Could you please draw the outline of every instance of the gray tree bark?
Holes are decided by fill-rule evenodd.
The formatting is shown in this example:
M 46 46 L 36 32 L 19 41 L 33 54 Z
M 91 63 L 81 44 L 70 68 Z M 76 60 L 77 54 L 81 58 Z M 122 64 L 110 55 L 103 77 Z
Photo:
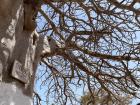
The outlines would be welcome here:
M 0 82 L 0 105 L 32 105 L 32 101 L 33 91 L 35 72 L 37 67 L 37 65 L 40 59 L 40 54 L 41 54 L 43 50 L 44 38 L 38 35 L 35 30 L 35 25 L 34 20 L 32 20 L 34 13 L 34 12 L 31 7 L 27 4 L 25 4 L 23 0 L 0 0 Z

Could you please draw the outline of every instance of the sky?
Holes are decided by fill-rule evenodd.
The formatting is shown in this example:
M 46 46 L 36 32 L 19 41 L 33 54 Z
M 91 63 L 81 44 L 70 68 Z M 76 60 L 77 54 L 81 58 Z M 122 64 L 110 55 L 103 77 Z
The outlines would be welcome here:
M 135 97 L 132 101 L 132 105 L 137 105 L 135 104 L 140 103 L 140 99 L 135 99 Z M 138 32 L 136 33 L 137 37 L 137 42 L 140 42 L 140 32 Z
M 35 92 L 36 91 L 41 94 L 40 95 L 45 101 L 46 98 L 44 92 L 45 94 L 45 89 L 44 91 L 43 86 L 41 89 L 40 84 L 41 80 L 35 83 L 36 84 L 35 88 Z M 140 103 L 140 99 L 132 99 L 132 104 L 130 105 L 137 105 L 135 104 Z M 44 68 L 40 66 L 38 67 L 38 71 L 40 70 L 46 69 L 44 66 Z M 140 33 L 137 33 L 138 37 L 137 40 L 140 41 L 140 36 L 139 35 Z M 80 89 L 76 91 L 77 93 L 82 93 L 82 89 L 81 91 Z M 42 102 L 42 105 L 46 105 L 45 102 Z M 38 75 L 39 73 L 37 71 L 37 73 Z M 50 103 L 49 105 L 51 105 Z M 68 105 L 70 105 L 69 103 Z M 41 24 L 40 23 L 40 25 L 41 25 Z M 40 69 L 40 67 L 41 67 L 41 68 Z M 46 87 L 47 89 L 47 86 Z M 81 95 L 82 95 L 83 94 L 81 94 Z M 80 96 L 79 95 L 79 97 L 80 97 Z M 50 100 L 51 102 L 51 99 Z M 52 102 L 53 104 L 53 101 Z

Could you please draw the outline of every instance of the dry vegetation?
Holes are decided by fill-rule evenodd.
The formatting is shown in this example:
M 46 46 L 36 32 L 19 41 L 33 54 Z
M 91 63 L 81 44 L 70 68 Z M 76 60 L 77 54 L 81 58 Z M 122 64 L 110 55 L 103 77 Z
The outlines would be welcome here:
M 42 55 L 42 65 L 46 65 L 43 72 L 39 71 L 40 75 L 37 76 L 37 80 L 41 79 L 42 83 L 40 85 L 44 86 L 46 90 L 46 97 L 47 99 L 53 96 L 53 102 L 61 105 L 65 105 L 69 102 L 74 105 L 77 100 L 76 92 L 76 88 L 84 88 L 83 90 L 89 91 L 92 94 L 94 90 L 99 91 L 101 88 L 105 92 L 107 96 L 114 97 L 112 99 L 116 98 L 116 101 L 119 101 L 118 95 L 123 94 L 127 96 L 131 95 L 136 97 L 140 96 L 136 93 L 140 87 L 140 72 L 139 74 L 140 68 L 140 45 L 138 36 L 140 29 L 140 8 L 136 5 L 140 5 L 140 0 L 85 0 L 85 2 L 51 2 L 44 0 L 42 7 L 42 9 L 38 9 L 39 13 L 37 20 L 38 25 L 37 29 L 39 34 L 49 36 L 49 41 L 51 52 Z M 93 100 L 95 95 L 92 95 Z

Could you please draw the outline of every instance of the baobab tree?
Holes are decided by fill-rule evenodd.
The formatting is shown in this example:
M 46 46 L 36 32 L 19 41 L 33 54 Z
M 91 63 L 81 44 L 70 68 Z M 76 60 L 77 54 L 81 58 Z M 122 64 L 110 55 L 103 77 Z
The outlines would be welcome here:
M 105 91 L 108 96 L 112 96 L 118 100 L 116 96 L 120 94 L 126 95 L 131 95 L 135 97 L 140 97 L 137 93 L 140 85 L 139 82 L 139 67 L 140 55 L 139 57 L 140 50 L 138 37 L 140 24 L 139 20 L 140 10 L 138 6 L 140 0 L 124 0 L 120 1 L 114 0 L 95 0 L 75 1 L 69 0 L 65 1 L 59 0 L 60 1 L 38 0 L 0 0 L 0 29 L 1 31 L 0 36 L 1 43 L 0 47 L 1 51 L 0 56 L 1 84 L 1 92 L 7 92 L 7 95 L 0 94 L 3 97 L 1 102 L 6 103 L 11 103 L 23 105 L 30 105 L 30 101 L 33 94 L 34 81 L 35 77 L 36 69 L 39 63 L 46 68 L 42 74 L 40 70 L 36 76 L 36 80 L 42 80 L 40 85 L 45 85 L 47 94 L 46 93 L 47 100 L 52 94 L 55 104 L 65 105 L 70 102 L 73 104 L 77 101 L 76 88 L 88 89 L 91 94 L 95 90 L 101 89 Z M 41 98 L 35 97 L 36 101 L 41 101 Z M 36 97 L 40 93 L 35 93 Z M 20 99 L 16 100 L 18 95 Z

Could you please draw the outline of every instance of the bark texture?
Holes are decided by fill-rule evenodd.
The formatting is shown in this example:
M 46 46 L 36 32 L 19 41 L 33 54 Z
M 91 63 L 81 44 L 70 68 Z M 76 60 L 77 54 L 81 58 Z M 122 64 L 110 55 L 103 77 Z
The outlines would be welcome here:
M 35 24 L 33 20 L 28 15 L 32 16 L 34 15 L 30 13 L 34 13 L 32 9 L 34 8 L 29 8 L 29 7 L 29 5 L 25 4 L 23 0 L 0 0 L 0 82 L 1 80 L 0 87 L 0 105 L 31 105 L 32 103 L 33 87 L 34 83 L 35 71 L 37 67 L 38 62 L 40 58 L 39 56 L 43 49 L 44 38 L 39 36 L 35 31 Z M 23 72 L 25 71 L 28 76 L 28 82 L 24 83 L 17 79 L 12 76 L 11 75 L 13 68 L 13 64 L 15 60 L 16 60 L 21 63 Z M 28 7 L 29 9 L 28 10 L 32 12 L 27 13 L 27 9 Z

